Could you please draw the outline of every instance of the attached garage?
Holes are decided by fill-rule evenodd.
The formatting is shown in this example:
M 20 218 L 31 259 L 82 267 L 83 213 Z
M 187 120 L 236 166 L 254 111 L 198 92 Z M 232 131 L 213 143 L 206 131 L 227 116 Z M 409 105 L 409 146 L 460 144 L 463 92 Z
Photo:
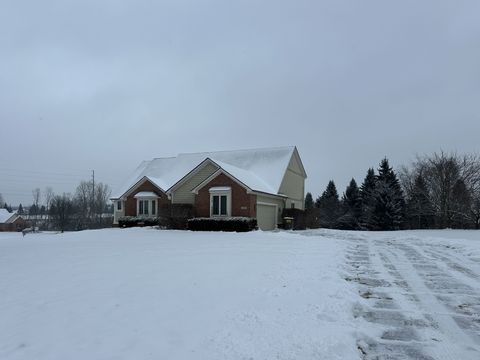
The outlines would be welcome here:
M 265 203 L 257 203 L 257 221 L 259 229 L 264 230 L 274 230 L 277 226 L 277 205 L 273 204 Z

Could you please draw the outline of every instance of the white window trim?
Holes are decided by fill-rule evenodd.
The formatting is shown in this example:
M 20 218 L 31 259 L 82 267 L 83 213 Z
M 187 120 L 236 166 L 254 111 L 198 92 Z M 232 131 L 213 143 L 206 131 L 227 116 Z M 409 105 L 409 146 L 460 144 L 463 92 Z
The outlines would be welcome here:
M 158 198 L 146 197 L 139 197 L 135 200 L 137 200 L 136 207 L 137 216 L 141 217 L 158 216 Z M 146 201 L 147 207 L 147 214 L 140 214 L 140 201 Z M 155 201 L 155 214 L 152 214 L 152 201 Z
M 229 187 L 213 187 L 209 189 L 210 197 L 210 217 L 230 217 L 232 212 L 231 209 L 232 205 L 231 194 L 231 188 Z M 226 196 L 227 200 L 227 213 L 226 215 L 214 214 L 213 213 L 213 196 Z M 221 202 L 220 200 L 219 207 L 220 205 L 221 207 Z

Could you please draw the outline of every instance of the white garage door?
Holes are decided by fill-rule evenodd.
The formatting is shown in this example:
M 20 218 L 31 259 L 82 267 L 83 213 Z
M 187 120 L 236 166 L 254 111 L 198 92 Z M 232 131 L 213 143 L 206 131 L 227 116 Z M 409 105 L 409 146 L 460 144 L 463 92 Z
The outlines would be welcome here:
M 272 230 L 276 228 L 277 217 L 276 214 L 276 208 L 277 208 L 274 204 L 270 205 L 266 204 L 257 204 L 257 221 L 259 229 L 264 230 Z

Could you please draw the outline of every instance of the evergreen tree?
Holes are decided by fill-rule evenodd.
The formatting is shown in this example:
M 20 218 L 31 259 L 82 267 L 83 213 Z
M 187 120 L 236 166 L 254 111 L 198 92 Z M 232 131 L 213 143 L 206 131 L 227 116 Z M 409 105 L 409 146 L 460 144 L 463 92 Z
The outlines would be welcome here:
M 375 190 L 376 180 L 375 172 L 373 168 L 369 168 L 366 175 L 364 180 L 360 188 L 361 211 L 360 222 L 360 229 L 371 229 L 371 220 L 373 211 L 374 201 L 374 194 Z
M 415 181 L 409 195 L 407 203 L 407 211 L 410 227 L 416 229 L 426 229 L 433 225 L 434 219 L 434 210 L 430 200 L 427 185 L 422 175 L 418 174 L 415 178 Z
M 404 220 L 405 208 L 405 202 L 399 181 L 395 173 L 389 164 L 388 160 L 385 157 L 381 162 L 378 171 L 378 175 L 375 182 L 375 189 L 373 193 L 373 202 L 368 227 L 373 230 L 399 230 Z
M 316 201 L 316 205 L 319 209 L 320 225 L 321 227 L 330 228 L 335 228 L 337 225 L 338 219 L 341 212 L 341 208 L 338 193 L 335 184 L 331 179 L 328 184 L 326 190 L 322 194 Z
M 314 204 L 312 194 L 309 192 L 308 191 L 305 197 L 305 209 L 309 209 L 313 208 Z
M 343 215 L 339 219 L 339 227 L 343 229 L 351 230 L 360 229 L 360 220 L 362 212 L 362 201 L 360 191 L 354 178 L 352 178 L 349 184 L 346 189 L 341 202 Z
M 38 207 L 34 204 L 32 204 L 29 209 L 29 215 L 37 215 L 38 211 Z
M 452 223 L 454 227 L 461 228 L 467 228 L 468 226 L 470 212 L 471 206 L 471 196 L 463 179 L 458 179 L 455 184 L 452 192 L 453 198 L 451 211 L 452 215 Z
M 19 215 L 23 215 L 24 213 L 23 207 L 21 203 L 20 202 L 18 209 L 18 213 Z

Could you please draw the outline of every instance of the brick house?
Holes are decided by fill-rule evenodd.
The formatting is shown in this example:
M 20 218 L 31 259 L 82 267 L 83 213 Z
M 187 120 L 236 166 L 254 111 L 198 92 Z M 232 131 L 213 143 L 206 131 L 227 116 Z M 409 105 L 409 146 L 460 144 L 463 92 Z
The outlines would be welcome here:
M 9 210 L 4 209 L 0 209 L 0 231 L 20 231 L 27 227 L 27 223 L 24 218 L 16 213 L 11 213 L 7 211 Z
M 114 224 L 118 224 L 118 219 L 123 216 L 156 217 L 168 212 L 175 206 L 191 206 L 196 217 L 251 217 L 257 219 L 259 227 L 263 230 L 275 229 L 282 221 L 281 215 L 284 208 L 293 208 L 304 209 L 304 183 L 307 176 L 296 146 L 286 147 L 200 153 L 180 154 L 176 157 L 160 158 L 142 162 L 126 182 L 114 194 L 111 199 L 114 203 Z

